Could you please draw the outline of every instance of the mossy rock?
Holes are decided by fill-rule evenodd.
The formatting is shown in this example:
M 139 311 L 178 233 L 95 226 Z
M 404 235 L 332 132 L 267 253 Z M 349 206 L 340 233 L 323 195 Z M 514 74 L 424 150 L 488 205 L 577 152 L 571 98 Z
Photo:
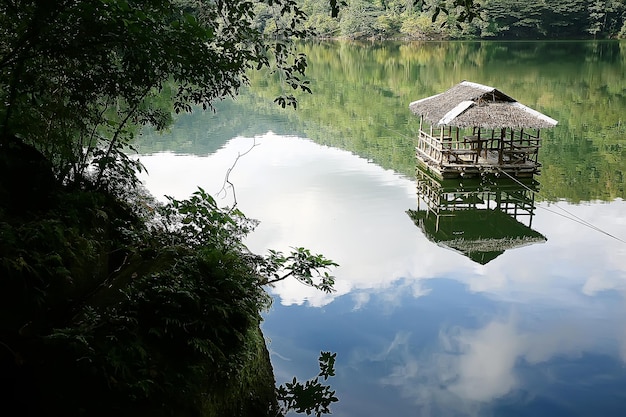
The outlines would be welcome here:
M 251 329 L 247 342 L 247 353 L 246 362 L 241 372 L 236 376 L 228 381 L 224 381 L 224 385 L 220 388 L 206 394 L 203 399 L 202 412 L 203 417 L 245 417 L 249 416 L 272 417 L 279 415 L 279 409 L 276 397 L 275 386 L 275 379 L 269 355 L 261 329 Z

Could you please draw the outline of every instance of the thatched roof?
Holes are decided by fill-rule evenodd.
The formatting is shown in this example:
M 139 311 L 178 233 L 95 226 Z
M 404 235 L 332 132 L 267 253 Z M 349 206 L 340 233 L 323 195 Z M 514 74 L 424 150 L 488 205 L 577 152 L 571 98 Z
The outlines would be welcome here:
M 457 251 L 463 254 L 474 261 L 484 265 L 506 251 L 506 250 L 518 248 L 539 243 L 543 243 L 548 240 L 543 236 L 538 234 L 534 236 L 510 237 L 506 237 L 487 239 L 466 240 L 461 238 L 445 241 L 437 242 L 438 245 Z
M 507 250 L 548 241 L 543 235 L 500 210 L 471 208 L 472 209 L 446 210 L 443 216 L 439 217 L 429 214 L 428 210 L 407 210 L 408 215 L 429 240 L 440 246 L 454 250 L 481 264 L 486 264 Z
M 559 122 L 518 102 L 495 88 L 472 82 L 463 81 L 445 92 L 410 103 L 409 108 L 416 115 L 423 116 L 425 120 L 434 125 L 442 125 L 460 127 L 481 127 L 489 129 L 506 128 L 516 129 L 523 128 L 533 128 L 540 129 L 553 127 Z

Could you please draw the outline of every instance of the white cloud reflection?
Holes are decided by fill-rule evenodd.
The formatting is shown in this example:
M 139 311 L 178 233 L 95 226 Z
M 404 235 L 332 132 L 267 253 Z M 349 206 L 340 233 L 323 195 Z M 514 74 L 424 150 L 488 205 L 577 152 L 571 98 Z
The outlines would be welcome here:
M 558 318 L 549 318 L 546 323 L 531 329 L 519 314 L 510 313 L 506 316 L 494 318 L 479 328 L 471 329 L 454 326 L 441 329 L 437 346 L 422 346 L 416 350 L 416 339 L 407 331 L 397 333 L 384 351 L 367 358 L 360 358 L 363 364 L 373 360 L 386 362 L 394 364 L 388 373 L 380 379 L 380 385 L 397 387 L 403 397 L 411 399 L 419 411 L 419 415 L 482 415 L 489 415 L 495 401 L 514 394 L 515 390 L 522 389 L 529 399 L 539 395 L 547 395 L 550 377 L 530 382 L 529 377 L 519 370 L 524 364 L 533 365 L 547 364 L 554 359 L 575 359 L 588 352 L 612 354 L 605 345 L 607 338 L 624 329 L 619 319 L 602 325 L 591 319 L 582 317 Z M 543 372 L 540 366 L 532 368 L 534 372 L 549 373 L 548 368 Z M 583 381 L 571 381 L 576 385 Z
M 292 246 L 304 246 L 338 262 L 336 293 L 329 296 L 294 282 L 281 282 L 274 290 L 285 304 L 301 304 L 306 301 L 315 306 L 327 304 L 337 296 L 361 289 L 370 290 L 392 286 L 394 280 L 388 277 L 406 277 L 411 271 L 412 256 L 406 257 L 406 250 L 418 249 L 419 233 L 404 211 L 415 205 L 415 185 L 410 181 L 344 151 L 320 146 L 303 139 L 279 137 L 269 134 L 256 140 L 259 146 L 239 160 L 229 179 L 235 186 L 238 205 L 249 217 L 260 219 L 262 223 L 246 242 L 252 250 L 262 253 L 269 249 L 288 250 Z M 225 173 L 237 157 L 251 146 L 252 138 L 235 138 L 213 155 L 203 157 L 166 154 L 147 155 L 140 158 L 151 174 L 144 179 L 147 186 L 156 196 L 172 195 L 178 198 L 186 197 L 199 185 L 207 190 L 216 192 L 221 188 Z M 425 246 L 429 246 L 428 242 L 420 242 Z
M 462 398 L 481 402 L 490 401 L 511 391 L 517 384 L 516 379 L 512 371 L 519 354 L 518 350 L 523 344 L 510 323 L 492 322 L 483 328 L 473 332 L 463 331 L 454 342 L 459 346 L 455 356 L 449 356 L 450 360 L 456 362 L 457 372 L 457 379 L 447 388 Z
M 473 329 L 453 325 L 441 329 L 436 345 L 416 350 L 411 332 L 399 331 L 383 350 L 369 354 L 353 354 L 355 366 L 367 366 L 366 362 L 391 360 L 392 366 L 379 382 L 396 388 L 420 407 L 421 415 L 485 415 L 484 405 L 508 395 L 524 384 L 519 364 L 542 364 L 559 357 L 575 357 L 591 350 L 626 360 L 626 331 L 620 318 L 626 317 L 626 244 L 573 220 L 567 220 L 554 212 L 581 218 L 619 238 L 626 239 L 626 202 L 619 200 L 609 203 L 567 204 L 538 204 L 532 227 L 548 238 L 546 243 L 510 250 L 485 265 L 479 265 L 464 256 L 429 242 L 404 211 L 417 207 L 415 182 L 379 167 L 348 152 L 317 145 L 308 140 L 275 136 L 271 133 L 255 139 L 258 146 L 240 159 L 229 178 L 235 186 L 238 206 L 247 216 L 261 220 L 261 224 L 247 241 L 249 247 L 260 254 L 269 249 L 287 250 L 292 246 L 304 246 L 338 262 L 336 292 L 328 295 L 290 280 L 278 283 L 273 291 L 282 303 L 320 307 L 333 302 L 337 297 L 349 294 L 353 313 L 363 309 L 375 298 L 384 301 L 384 309 L 394 310 L 406 296 L 422 297 L 430 293 L 430 279 L 445 278 L 461 282 L 468 290 L 509 306 L 505 313 L 481 318 L 483 324 Z M 215 194 L 222 188 L 224 176 L 240 154 L 246 152 L 254 142 L 251 138 L 235 138 L 214 154 L 203 157 L 165 153 L 140 157 L 150 174 L 145 180 L 148 189 L 157 196 L 187 197 L 199 186 Z M 523 311 L 525 305 L 533 305 L 532 314 Z M 232 205 L 232 194 L 221 202 Z
M 179 198 L 188 197 L 198 185 L 215 194 L 222 188 L 225 175 L 236 159 L 256 142 L 259 146 L 238 160 L 229 180 L 235 185 L 238 207 L 250 217 L 261 219 L 261 224 L 246 242 L 252 250 L 263 254 L 267 249 L 287 250 L 292 246 L 305 246 L 338 262 L 336 293 L 328 295 L 292 282 L 279 283 L 274 290 L 283 304 L 302 304 L 306 302 L 313 306 L 323 306 L 338 296 L 353 292 L 364 293 L 392 288 L 401 280 L 411 280 L 413 294 L 417 297 L 427 294 L 426 279 L 446 277 L 465 283 L 471 291 L 487 293 L 510 299 L 557 299 L 561 302 L 576 304 L 583 298 L 608 290 L 626 290 L 626 245 L 576 222 L 565 220 L 552 212 L 562 207 L 571 213 L 614 235 L 626 238 L 625 202 L 573 206 L 563 202 L 553 205 L 540 204 L 532 226 L 548 238 L 548 243 L 510 250 L 485 266 L 479 265 L 459 254 L 435 245 L 426 239 L 404 211 L 417 205 L 414 181 L 379 167 L 350 153 L 293 137 L 283 137 L 269 134 L 258 138 L 235 138 L 214 154 L 205 157 L 176 155 L 168 153 L 141 156 L 149 174 L 145 179 L 148 189 L 158 197 L 169 195 Z M 366 296 L 360 295 L 356 305 L 361 306 L 368 301 Z M 232 194 L 222 201 L 224 205 L 232 204 Z

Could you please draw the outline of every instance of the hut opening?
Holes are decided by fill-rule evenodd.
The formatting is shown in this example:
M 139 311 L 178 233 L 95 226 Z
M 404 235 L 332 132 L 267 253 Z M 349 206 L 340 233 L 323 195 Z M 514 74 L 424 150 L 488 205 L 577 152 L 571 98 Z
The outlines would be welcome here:
M 551 128 L 557 125 L 557 121 L 518 102 L 495 88 L 467 81 L 463 81 L 445 92 L 410 103 L 409 109 L 420 118 L 419 132 L 416 150 L 416 156 L 426 169 L 441 178 L 447 178 L 505 173 L 519 177 L 531 177 L 539 172 L 541 165 L 538 161 L 538 155 L 541 144 L 540 129 Z

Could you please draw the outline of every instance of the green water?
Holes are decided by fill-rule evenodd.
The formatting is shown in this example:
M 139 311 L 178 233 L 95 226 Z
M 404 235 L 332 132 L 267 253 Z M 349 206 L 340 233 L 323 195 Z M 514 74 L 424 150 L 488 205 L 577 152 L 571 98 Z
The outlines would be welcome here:
M 267 74 L 251 73 L 251 86 L 234 102 L 222 102 L 208 124 L 204 113 L 182 116 L 169 138 L 149 137 L 142 141 L 141 152 L 159 151 L 159 142 L 167 141 L 170 150 L 186 153 L 205 154 L 213 151 L 235 135 L 254 136 L 271 130 L 275 133 L 307 137 L 318 143 L 348 150 L 379 165 L 410 177 L 414 175 L 414 139 L 418 124 L 407 108 L 411 101 L 444 91 L 463 79 L 493 86 L 528 106 L 560 121 L 555 129 L 544 132 L 544 144 L 539 157 L 543 165 L 539 199 L 551 201 L 561 199 L 576 202 L 625 198 L 624 184 L 626 123 L 626 41 L 604 41 L 532 42 L 335 43 L 313 43 L 300 46 L 309 58 L 308 74 L 312 82 L 313 94 L 299 94 L 298 110 L 282 110 L 272 100 L 283 92 L 291 93 L 290 88 Z

